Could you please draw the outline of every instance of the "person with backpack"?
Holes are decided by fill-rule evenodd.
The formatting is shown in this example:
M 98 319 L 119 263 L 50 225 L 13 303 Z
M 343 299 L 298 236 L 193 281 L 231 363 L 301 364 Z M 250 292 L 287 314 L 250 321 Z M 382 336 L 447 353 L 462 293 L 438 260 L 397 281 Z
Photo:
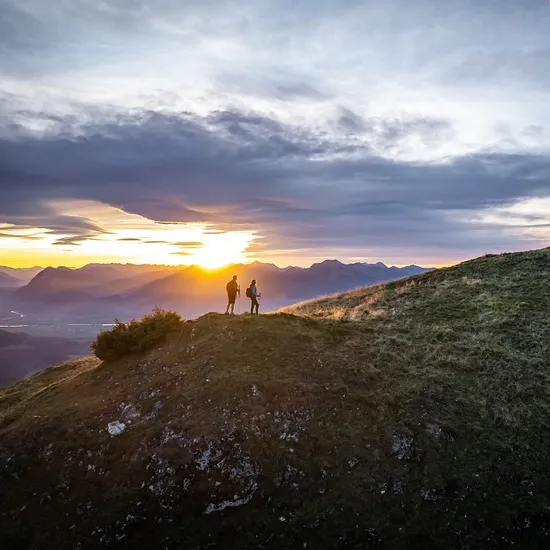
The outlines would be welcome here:
M 254 315 L 254 310 L 257 316 L 258 315 L 259 305 L 258 299 L 261 298 L 261 293 L 258 292 L 256 280 L 252 280 L 250 285 L 246 291 L 246 296 L 251 299 L 251 309 L 250 313 Z
M 240 298 L 240 287 L 237 282 L 237 277 L 238 276 L 234 275 L 231 281 L 227 282 L 226 289 L 228 297 L 228 302 L 225 314 L 228 315 L 231 309 L 231 315 L 234 315 L 234 308 L 236 300 L 238 294 Z

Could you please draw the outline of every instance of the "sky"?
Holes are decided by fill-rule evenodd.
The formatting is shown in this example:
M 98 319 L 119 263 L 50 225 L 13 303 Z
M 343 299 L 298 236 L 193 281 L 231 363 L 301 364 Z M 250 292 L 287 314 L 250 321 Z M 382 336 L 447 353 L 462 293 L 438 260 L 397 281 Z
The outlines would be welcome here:
M 284 265 L 308 265 L 325 257 L 349 261 L 384 261 L 391 264 L 446 265 L 483 254 L 550 246 L 550 3 L 546 0 L 300 0 L 185 0 L 0 0 L 0 264 L 21 267 L 39 264 L 77 266 L 92 262 L 114 262 L 219 265 L 230 262 L 261 260 Z

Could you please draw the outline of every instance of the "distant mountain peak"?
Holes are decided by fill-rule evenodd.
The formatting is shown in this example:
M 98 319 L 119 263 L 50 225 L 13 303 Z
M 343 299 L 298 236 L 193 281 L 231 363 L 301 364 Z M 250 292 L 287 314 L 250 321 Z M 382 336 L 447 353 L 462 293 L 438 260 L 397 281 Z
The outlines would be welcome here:
M 336 259 L 327 259 L 320 262 L 316 263 L 311 266 L 343 266 L 344 264 L 340 261 Z

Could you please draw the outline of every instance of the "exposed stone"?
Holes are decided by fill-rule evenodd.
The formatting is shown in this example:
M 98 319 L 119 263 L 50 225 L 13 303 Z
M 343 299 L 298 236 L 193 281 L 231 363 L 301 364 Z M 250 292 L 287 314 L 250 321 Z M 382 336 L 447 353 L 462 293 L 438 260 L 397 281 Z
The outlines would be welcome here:
M 413 447 L 414 439 L 412 433 L 407 430 L 395 430 L 392 435 L 392 455 L 401 460 L 413 460 Z
M 108 425 L 108 431 L 111 436 L 117 436 L 122 434 L 126 430 L 126 426 L 125 424 L 118 421 L 113 421 L 115 422 L 110 422 Z

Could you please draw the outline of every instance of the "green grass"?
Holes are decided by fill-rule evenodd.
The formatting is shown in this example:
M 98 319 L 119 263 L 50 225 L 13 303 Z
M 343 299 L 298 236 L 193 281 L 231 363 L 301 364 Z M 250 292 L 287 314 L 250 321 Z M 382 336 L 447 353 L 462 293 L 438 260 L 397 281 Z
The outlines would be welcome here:
M 299 305 L 276 315 L 227 317 L 213 314 L 181 325 L 148 352 L 101 364 L 88 362 L 46 371 L 0 393 L 0 457 L 6 457 L 0 473 L 0 531 L 23 547 L 46 548 L 54 540 L 58 546 L 183 547 L 302 548 L 305 541 L 310 547 L 456 548 L 541 547 L 548 542 L 550 439 L 550 318 L 550 250 L 487 257 L 408 279 Z M 128 430 L 120 437 L 110 438 L 105 427 L 112 420 L 126 421 Z M 235 501 L 242 504 L 206 515 L 209 506 Z M 203 456 L 212 457 L 205 469 L 198 466 Z
M 288 310 L 294 313 L 320 319 L 353 320 L 370 334 L 369 344 L 378 354 L 387 356 L 387 364 L 403 382 L 396 388 L 400 398 L 409 401 L 417 395 L 423 386 L 428 386 L 434 407 L 442 400 L 447 412 L 452 411 L 452 404 L 459 402 L 475 413 L 470 420 L 482 426 L 491 421 L 508 428 L 533 430 L 546 428 L 550 406 L 546 392 L 549 387 L 550 331 L 550 249 L 486 257 L 408 279 L 304 304 Z

